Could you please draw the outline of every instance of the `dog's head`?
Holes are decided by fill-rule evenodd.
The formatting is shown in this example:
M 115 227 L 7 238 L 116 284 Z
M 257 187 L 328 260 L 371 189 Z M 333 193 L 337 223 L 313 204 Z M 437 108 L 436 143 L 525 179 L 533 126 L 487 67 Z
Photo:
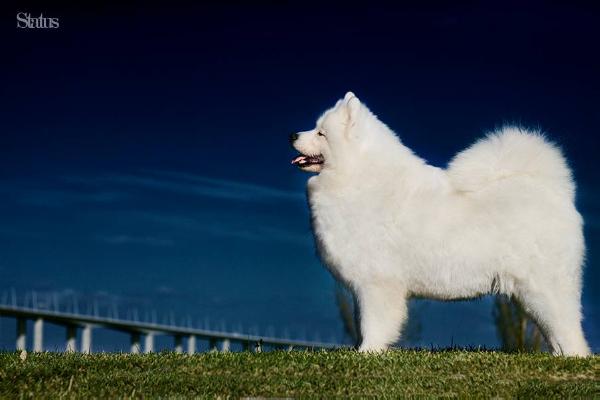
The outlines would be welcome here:
M 366 109 L 359 100 L 352 92 L 348 92 L 343 99 L 338 101 L 335 106 L 324 113 L 318 120 L 314 129 L 307 131 L 290 134 L 290 143 L 300 154 L 292 160 L 292 164 L 307 172 L 320 172 L 326 168 L 334 168 L 342 162 L 348 161 L 353 162 L 349 159 L 357 153 L 351 148 L 358 144 L 357 127 L 360 117 Z

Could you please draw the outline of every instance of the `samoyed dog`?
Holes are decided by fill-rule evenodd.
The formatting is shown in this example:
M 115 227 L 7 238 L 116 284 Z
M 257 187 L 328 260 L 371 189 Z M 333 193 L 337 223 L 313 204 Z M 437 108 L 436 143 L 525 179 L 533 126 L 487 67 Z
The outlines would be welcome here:
M 407 298 L 418 297 L 446 300 L 472 298 L 487 294 L 503 294 L 515 296 L 542 330 L 554 354 L 585 356 L 590 353 L 581 326 L 581 275 L 584 252 L 582 218 L 574 206 L 575 187 L 570 170 L 560 150 L 538 133 L 514 127 L 506 127 L 489 135 L 455 156 L 446 169 L 431 166 L 415 154 L 350 91 L 318 119 L 315 129 L 290 135 L 291 144 L 300 154 L 291 162 L 302 170 L 319 174 L 309 179 L 307 190 L 315 238 L 321 259 L 334 276 L 351 290 L 357 301 L 362 351 L 380 351 L 397 341 L 407 314 Z

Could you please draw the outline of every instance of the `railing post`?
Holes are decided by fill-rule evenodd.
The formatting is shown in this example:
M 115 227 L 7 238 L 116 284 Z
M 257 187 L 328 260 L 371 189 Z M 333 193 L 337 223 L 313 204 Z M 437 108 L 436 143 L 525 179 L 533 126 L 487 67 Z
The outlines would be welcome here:
M 42 352 L 43 350 L 43 326 L 44 322 L 42 318 L 40 317 L 39 317 L 35 320 L 34 325 L 34 338 L 33 351 L 36 352 Z
M 145 353 L 150 353 L 154 351 L 154 333 L 152 332 L 148 332 L 145 337 L 145 341 L 144 350 Z
M 68 352 L 75 352 L 76 350 L 76 326 L 74 325 L 67 325 L 66 330 L 66 346 L 65 351 Z
M 255 352 L 257 353 L 261 353 L 262 351 L 263 343 L 262 339 L 259 339 L 255 344 Z
M 26 348 L 26 328 L 27 324 L 26 323 L 26 319 L 22 318 L 17 318 L 17 328 L 16 349 L 19 350 L 25 350 Z
M 140 333 L 138 332 L 132 332 L 131 335 L 131 344 L 130 351 L 132 354 L 136 354 L 140 353 Z
M 217 346 L 217 340 L 215 338 L 211 337 L 210 339 L 209 337 L 209 351 L 218 351 Z
M 177 353 L 181 353 L 183 352 L 182 339 L 181 335 L 176 335 L 174 336 L 175 348 L 175 352 Z
M 224 352 L 228 352 L 230 349 L 230 340 L 226 338 L 226 339 L 223 340 L 221 346 L 221 351 Z
M 196 336 L 194 335 L 190 335 L 188 339 L 187 348 L 187 353 L 190 354 L 190 355 L 195 353 L 196 351 Z
M 81 352 L 85 354 L 90 354 L 92 351 L 92 327 L 90 324 L 86 324 L 83 328 L 82 334 L 81 347 Z

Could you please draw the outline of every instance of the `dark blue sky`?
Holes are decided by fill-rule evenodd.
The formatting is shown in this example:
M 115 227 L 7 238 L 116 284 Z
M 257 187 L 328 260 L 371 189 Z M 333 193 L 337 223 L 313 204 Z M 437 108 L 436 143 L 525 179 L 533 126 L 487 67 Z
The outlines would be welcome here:
M 439 166 L 482 134 L 508 121 L 542 129 L 565 149 L 579 184 L 578 204 L 586 220 L 586 237 L 589 249 L 584 298 L 585 328 L 595 350 L 599 350 L 600 217 L 597 156 L 600 127 L 599 10 L 581 3 L 537 2 L 512 7 L 500 2 L 397 6 L 340 4 L 327 6 L 297 2 L 190 6 L 179 3 L 121 5 L 105 3 L 77 6 L 35 4 L 3 7 L 0 74 L 0 197 L 0 289 L 11 287 L 107 296 L 127 307 L 133 304 L 234 325 L 287 328 L 293 333 L 318 331 L 324 339 L 341 333 L 331 281 L 314 254 L 303 190 L 307 176 L 289 166 L 288 133 L 312 127 L 317 116 L 351 89 L 417 153 Z M 423 327 L 419 343 L 495 344 L 489 299 L 472 304 L 423 302 L 415 306 Z M 59 30 L 17 30 L 15 15 L 20 11 L 60 18 Z

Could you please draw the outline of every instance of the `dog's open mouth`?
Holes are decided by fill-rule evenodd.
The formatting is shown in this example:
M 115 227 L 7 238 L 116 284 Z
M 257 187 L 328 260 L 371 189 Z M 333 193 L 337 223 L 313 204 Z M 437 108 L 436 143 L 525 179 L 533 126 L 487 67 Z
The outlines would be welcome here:
M 306 155 L 300 154 L 294 158 L 291 162 L 294 165 L 301 168 L 305 168 L 310 166 L 324 164 L 324 157 L 321 155 Z

